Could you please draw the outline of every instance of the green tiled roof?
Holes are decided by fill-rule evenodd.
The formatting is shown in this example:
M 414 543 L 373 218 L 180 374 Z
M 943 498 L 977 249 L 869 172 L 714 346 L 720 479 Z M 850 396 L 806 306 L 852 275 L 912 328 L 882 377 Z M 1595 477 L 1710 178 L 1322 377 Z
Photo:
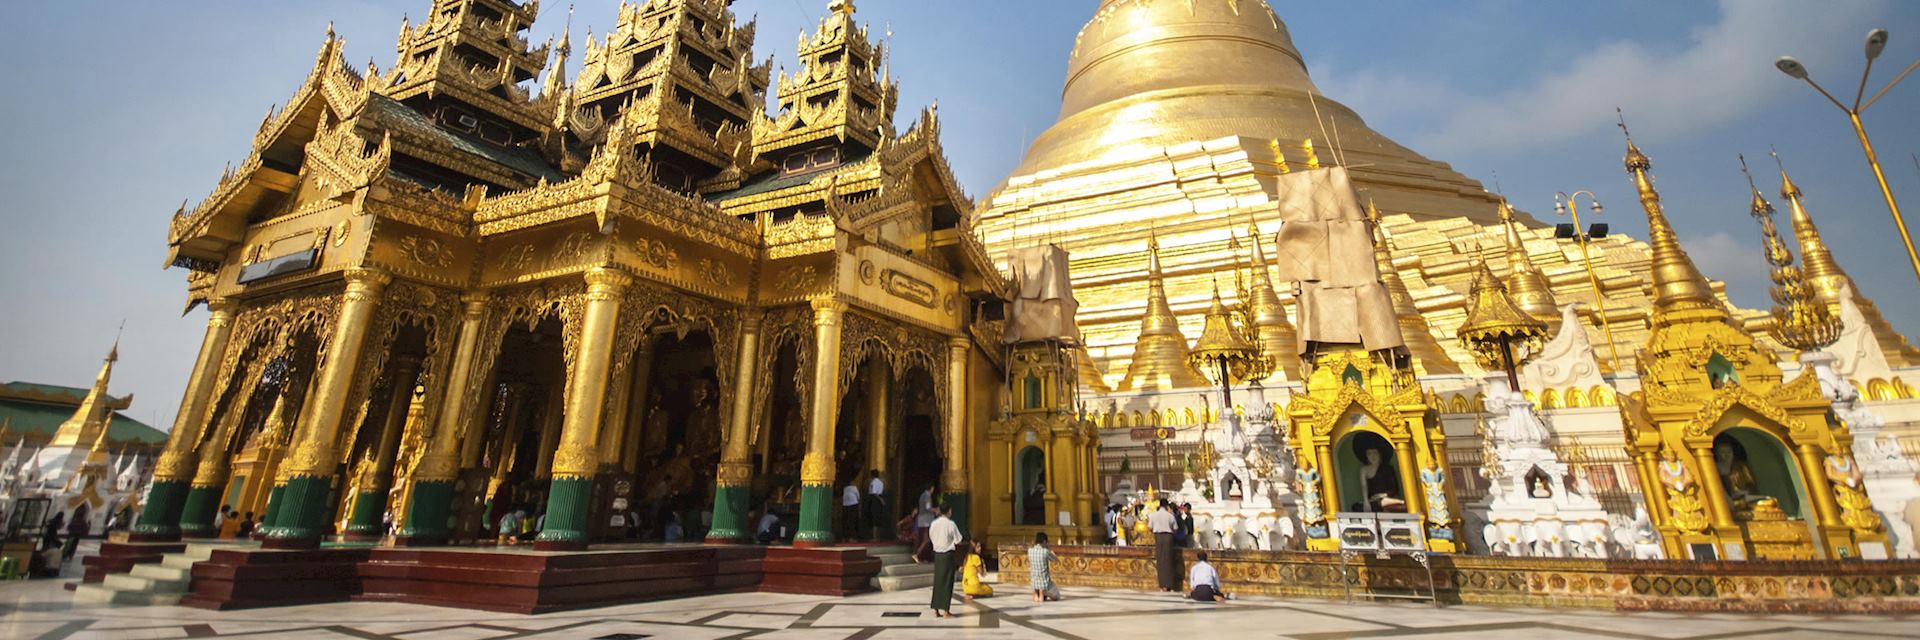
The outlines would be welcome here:
M 37 433 L 51 437 L 65 421 L 77 411 L 79 400 L 73 405 L 63 405 L 6 398 L 0 398 L 0 424 L 7 424 L 7 439 L 12 440 L 22 433 Z M 109 426 L 108 441 L 116 444 L 132 442 L 145 443 L 158 443 L 166 440 L 167 434 L 115 411 Z
M 38 383 L 14 381 L 0 384 L 0 398 L 9 398 L 23 396 L 38 399 L 69 399 L 76 406 L 84 400 L 90 389 Z M 108 396 L 111 404 L 115 406 L 125 406 L 128 398 Z
M 445 129 L 436 125 L 423 114 L 404 104 L 378 94 L 371 94 L 367 106 L 380 112 L 387 123 L 406 127 L 410 132 L 442 139 L 448 146 L 535 178 L 545 178 L 550 182 L 561 182 L 566 177 L 545 162 L 536 150 L 524 147 L 504 147 L 487 142 L 475 136 Z
M 847 169 L 863 161 L 872 152 L 856 148 L 854 155 L 832 167 L 790 174 L 786 174 L 776 171 L 752 178 L 737 189 L 711 194 L 704 198 L 716 202 L 768 192 L 806 184 L 819 176 Z

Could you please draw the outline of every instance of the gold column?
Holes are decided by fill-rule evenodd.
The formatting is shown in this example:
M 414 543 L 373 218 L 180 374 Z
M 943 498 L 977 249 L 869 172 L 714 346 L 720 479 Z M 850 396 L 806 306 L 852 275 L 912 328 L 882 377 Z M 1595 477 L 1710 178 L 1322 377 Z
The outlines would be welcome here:
M 1666 502 L 1665 487 L 1658 479 L 1651 454 L 1639 454 L 1633 456 L 1633 463 L 1637 472 L 1642 495 L 1646 503 L 1650 522 L 1656 518 L 1663 522 L 1669 513 Z
M 889 407 L 892 371 L 883 359 L 875 358 L 866 365 L 865 413 L 868 450 L 867 461 L 869 468 L 881 471 L 884 477 L 890 471 L 889 446 Z
M 193 449 L 206 425 L 207 410 L 215 390 L 215 379 L 233 329 L 234 305 L 226 299 L 216 298 L 208 301 L 209 315 L 207 329 L 172 429 L 154 471 L 154 482 L 192 482 L 196 471 Z
M 820 299 L 813 301 L 816 341 L 816 353 L 808 448 L 802 466 L 802 485 L 831 486 L 835 476 L 834 451 L 834 438 L 840 394 L 838 379 L 840 363 L 841 321 L 847 305 L 836 300 Z
M 601 468 L 605 469 L 619 466 L 622 457 L 621 452 L 625 434 L 630 424 L 627 413 L 628 405 L 630 401 L 632 369 L 630 365 L 625 372 L 614 375 L 609 385 L 606 414 L 608 423 L 602 425 L 598 444 L 596 448 Z
M 1821 451 L 1812 443 L 1800 443 L 1797 448 L 1798 455 L 1803 477 L 1806 483 L 1805 492 L 1813 498 L 1818 524 L 1823 527 L 1834 528 L 1842 527 L 1839 517 L 1839 511 L 1831 484 L 1825 470 Z
M 947 415 L 943 416 L 946 430 L 945 445 L 945 467 L 942 478 L 943 491 L 950 494 L 963 494 L 969 491 L 966 459 L 968 430 L 967 425 L 969 403 L 968 392 L 968 359 L 971 353 L 971 338 L 964 336 L 949 337 L 947 386 L 948 406 Z
M 569 478 L 591 478 L 599 459 L 593 449 L 598 438 L 621 295 L 632 280 L 631 276 L 613 269 L 595 268 L 585 274 L 588 287 L 577 356 L 571 380 L 571 388 L 565 399 L 564 421 L 557 453 L 552 462 L 552 475 Z
M 418 375 L 419 361 L 413 357 L 394 359 L 395 375 L 391 383 L 391 395 L 375 454 L 375 468 L 378 480 L 376 486 L 366 488 L 371 491 L 383 491 L 388 488 L 394 469 L 401 435 L 406 426 Z
M 630 369 L 625 407 L 622 413 L 626 421 L 622 428 L 624 434 L 618 445 L 620 466 L 629 473 L 638 473 L 639 451 L 645 440 L 645 430 L 651 408 L 650 387 L 653 362 L 653 339 L 649 336 L 643 336 L 636 350 Z
M 477 407 L 490 397 L 487 388 L 471 390 L 470 379 L 478 363 L 474 361 L 478 353 L 478 346 L 488 296 L 484 292 L 463 296 L 463 317 L 445 390 L 438 425 L 410 480 L 414 482 L 454 481 L 457 473 L 456 453 L 465 458 L 465 452 L 456 452 L 455 448 L 464 432 L 473 443 L 469 448 L 477 455 L 478 445 L 484 438 L 486 423 L 484 415 L 478 415 Z
M 1315 447 L 1323 486 L 1322 491 L 1323 512 L 1331 519 L 1332 514 L 1346 510 L 1348 505 L 1342 502 L 1342 498 L 1338 486 L 1336 469 L 1333 463 L 1332 448 L 1332 442 Z M 1363 486 L 1359 491 L 1364 497 L 1365 491 Z
M 1413 514 L 1425 514 L 1424 492 L 1418 478 L 1416 457 L 1412 449 L 1417 443 L 1410 439 L 1403 443 L 1396 444 L 1395 451 L 1398 475 L 1403 486 L 1403 491 L 1408 513 Z M 1425 427 L 1410 424 L 1405 427 L 1411 429 Z
M 550 478 L 553 474 L 554 461 L 557 454 L 563 431 L 573 416 L 571 411 L 562 409 L 567 405 L 564 385 L 550 385 L 540 418 L 540 438 L 537 446 L 534 478 Z M 589 454 L 592 445 L 588 443 Z
M 830 298 L 813 299 L 816 350 L 810 432 L 801 470 L 801 514 L 794 544 L 803 546 L 829 544 L 834 540 L 832 521 L 833 500 L 832 489 L 836 473 L 834 433 L 840 396 L 838 375 L 841 355 L 841 325 L 847 304 Z M 894 496 L 905 496 L 904 488 L 894 487 Z
M 756 313 L 748 313 L 740 322 L 736 379 L 733 384 L 728 428 L 716 484 L 723 487 L 747 487 L 751 478 L 751 439 L 753 392 L 753 383 L 757 375 L 759 336 L 761 328 L 761 316 Z
M 312 395 L 304 414 L 308 419 L 299 426 L 294 454 L 289 458 L 288 477 L 332 476 L 339 461 L 336 445 L 358 359 L 380 294 L 392 278 L 385 271 L 358 268 L 345 271 L 346 286 L 337 323 L 312 391 Z
M 1723 536 L 1732 536 L 1739 537 L 1739 531 L 1734 524 L 1724 488 L 1712 454 L 1711 445 L 1694 447 L 1693 451 L 1701 478 L 1701 484 L 1705 489 L 1705 497 L 1712 515 L 1716 533 Z

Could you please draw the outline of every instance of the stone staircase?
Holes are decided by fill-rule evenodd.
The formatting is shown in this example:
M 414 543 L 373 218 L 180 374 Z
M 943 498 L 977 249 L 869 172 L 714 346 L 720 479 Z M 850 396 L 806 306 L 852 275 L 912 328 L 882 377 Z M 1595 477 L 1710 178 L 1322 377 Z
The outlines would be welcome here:
M 882 592 L 904 591 L 930 587 L 933 583 L 933 568 L 931 563 L 923 564 L 914 563 L 910 549 L 905 546 L 885 546 L 866 549 L 869 555 L 882 561 L 882 568 L 879 574 L 871 580 L 872 586 Z
M 189 543 L 183 552 L 164 554 L 159 564 L 137 564 L 127 574 L 109 574 L 99 583 L 78 585 L 73 592 L 76 601 L 99 602 L 117 605 L 147 606 L 176 604 L 189 588 L 192 567 L 195 563 L 209 559 L 215 549 L 233 544 Z

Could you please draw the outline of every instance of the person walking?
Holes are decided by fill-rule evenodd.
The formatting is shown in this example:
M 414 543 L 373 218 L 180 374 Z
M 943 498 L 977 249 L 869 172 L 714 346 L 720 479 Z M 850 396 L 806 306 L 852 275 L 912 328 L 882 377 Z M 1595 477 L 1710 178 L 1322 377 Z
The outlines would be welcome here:
M 1048 538 L 1045 532 L 1037 532 L 1035 536 L 1035 543 L 1028 549 L 1029 581 L 1034 602 L 1055 601 L 1060 600 L 1061 593 L 1051 579 L 1050 563 L 1057 558 L 1047 546 Z
M 1107 545 L 1113 545 L 1117 544 L 1118 506 L 1114 504 L 1109 504 L 1102 515 L 1103 526 Z
M 866 528 L 872 532 L 871 540 L 884 540 L 880 528 L 891 525 L 892 519 L 885 514 L 886 509 L 884 500 L 885 484 L 879 469 L 873 469 L 870 473 L 867 489 L 866 500 L 867 511 Z
M 1190 570 L 1189 580 L 1191 587 L 1190 598 L 1196 601 L 1205 602 L 1225 602 L 1231 598 L 1222 590 L 1218 573 L 1208 562 L 1208 555 L 1206 551 L 1202 550 L 1197 552 L 1195 565 Z
M 864 538 L 866 532 L 861 531 L 861 495 L 858 485 L 858 478 L 857 474 L 848 479 L 841 491 L 841 525 L 840 530 L 845 538 L 851 540 Z
M 933 578 L 931 606 L 937 618 L 948 618 L 957 617 L 951 611 L 952 592 L 955 580 L 955 550 L 962 537 L 956 525 L 951 519 L 951 505 L 942 505 L 926 531 L 933 550 Z
M 943 510 L 936 510 L 934 496 L 935 486 L 930 484 L 919 496 L 913 517 L 913 557 L 916 563 L 920 563 L 922 553 L 927 549 L 931 541 L 929 533 L 931 526 Z
M 1147 524 L 1154 540 L 1158 585 L 1162 592 L 1180 592 L 1181 580 L 1180 571 L 1175 544 L 1175 533 L 1179 526 L 1170 504 L 1162 503 L 1159 508 L 1149 515 Z

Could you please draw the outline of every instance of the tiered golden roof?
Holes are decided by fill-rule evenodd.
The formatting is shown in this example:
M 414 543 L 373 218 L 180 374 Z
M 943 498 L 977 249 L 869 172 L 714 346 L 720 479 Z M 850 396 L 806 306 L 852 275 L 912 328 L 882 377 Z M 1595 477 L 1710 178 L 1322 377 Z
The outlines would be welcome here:
M 871 42 L 868 27 L 854 23 L 855 6 L 851 0 L 835 0 L 811 37 L 803 33 L 797 46 L 802 68 L 791 78 L 783 71 L 777 80 L 777 98 L 781 111 L 769 126 L 755 127 L 753 141 L 755 152 L 764 156 L 785 156 L 787 151 L 821 146 L 818 142 L 829 139 L 835 144 L 853 143 L 870 150 L 878 146 L 891 130 L 898 99 L 898 88 L 891 78 L 885 45 Z
M 1549 332 L 1547 323 L 1524 310 L 1508 292 L 1505 285 L 1482 258 L 1475 272 L 1466 320 L 1459 329 L 1458 335 L 1464 347 L 1474 354 L 1476 362 L 1482 367 L 1496 371 L 1517 365 L 1524 352 L 1536 351 Z
M 536 78 L 548 59 L 549 47 L 531 48 L 524 34 L 538 14 L 538 1 L 520 4 L 507 0 L 435 0 L 425 20 L 416 27 L 404 18 L 397 46 L 398 62 L 381 81 L 386 84 L 385 95 L 401 102 L 428 104 L 444 96 L 494 115 L 512 125 L 495 129 L 502 123 L 489 122 L 473 125 L 476 133 L 499 142 L 521 142 L 548 122 L 535 108 L 522 82 Z M 453 106 L 456 112 L 437 112 L 438 119 L 457 125 L 461 116 L 477 116 Z
M 1254 362 L 1258 354 L 1254 342 L 1248 339 L 1237 325 L 1235 316 L 1222 301 L 1216 281 L 1210 308 L 1204 319 L 1203 331 L 1189 354 L 1189 364 L 1222 385 L 1236 382 L 1247 375 L 1250 370 L 1267 368 Z

